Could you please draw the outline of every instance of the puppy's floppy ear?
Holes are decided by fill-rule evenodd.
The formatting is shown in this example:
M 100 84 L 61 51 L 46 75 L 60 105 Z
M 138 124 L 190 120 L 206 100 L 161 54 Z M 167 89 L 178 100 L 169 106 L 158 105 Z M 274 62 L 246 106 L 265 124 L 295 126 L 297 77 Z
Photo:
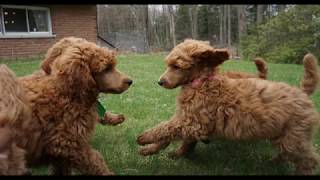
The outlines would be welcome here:
M 90 70 L 88 66 L 83 62 L 79 60 L 74 60 L 76 61 L 73 61 L 67 65 L 65 67 L 60 73 L 66 78 L 66 82 L 72 86 L 74 88 L 80 88 L 77 90 L 85 88 L 89 88 L 96 84 L 90 72 Z
M 214 56 L 213 54 L 213 59 L 211 59 L 215 62 L 215 66 L 216 66 L 222 63 L 230 58 L 230 54 L 228 50 L 224 48 L 225 49 L 215 49 Z
M 62 53 L 63 48 L 67 48 L 66 47 L 61 45 L 63 43 L 59 42 L 58 42 L 50 48 L 49 49 L 46 54 L 45 57 L 40 66 L 46 73 L 46 74 L 50 74 L 51 72 L 51 65 L 57 57 L 61 55 Z
M 45 57 L 40 66 L 47 74 L 50 74 L 51 72 L 51 65 L 57 57 L 58 57 L 62 54 L 65 49 L 78 43 L 84 42 L 85 40 L 81 38 L 68 37 L 62 39 L 57 42 L 50 48 L 48 50 Z
M 196 59 L 203 60 L 209 58 L 214 53 L 214 49 L 212 47 L 208 46 L 201 46 L 203 47 L 198 47 L 191 53 L 191 57 L 194 58 L 198 58 Z
M 84 60 L 83 62 L 82 56 L 78 54 L 76 54 L 72 56 L 61 56 L 61 58 L 67 58 L 67 62 L 63 64 L 61 64 L 59 70 L 58 75 L 61 79 L 62 80 L 64 85 L 63 90 L 74 96 L 87 96 L 90 91 L 94 90 L 96 86 L 96 83 L 92 76 L 89 66 Z
M 191 55 L 193 58 L 197 58 L 198 60 L 212 64 L 213 66 L 217 66 L 225 61 L 229 59 L 230 55 L 227 49 L 216 49 L 206 43 L 201 43 L 203 44 L 199 45 L 198 46 Z

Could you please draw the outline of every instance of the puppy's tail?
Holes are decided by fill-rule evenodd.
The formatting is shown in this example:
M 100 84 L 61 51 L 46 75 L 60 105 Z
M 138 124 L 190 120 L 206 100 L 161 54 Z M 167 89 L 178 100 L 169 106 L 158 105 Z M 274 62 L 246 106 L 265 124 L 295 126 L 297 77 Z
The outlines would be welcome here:
M 304 77 L 302 81 L 300 86 L 303 91 L 310 96 L 311 95 L 313 94 L 317 87 L 319 83 L 319 82 L 318 61 L 316 57 L 310 53 L 309 53 L 305 55 L 303 60 L 304 68 Z
M 267 78 L 268 71 L 268 68 L 266 62 L 262 59 L 264 58 L 255 58 L 254 62 L 255 62 L 257 69 L 259 73 L 258 75 L 260 77 L 258 78 L 265 79 Z

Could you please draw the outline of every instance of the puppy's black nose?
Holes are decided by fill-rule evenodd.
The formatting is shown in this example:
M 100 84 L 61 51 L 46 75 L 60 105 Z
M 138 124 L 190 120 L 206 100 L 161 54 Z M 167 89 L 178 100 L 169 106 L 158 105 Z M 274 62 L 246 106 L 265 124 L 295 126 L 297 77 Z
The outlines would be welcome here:
M 126 83 L 130 86 L 133 82 L 134 81 L 129 79 L 125 81 L 127 82 Z
M 158 83 L 161 87 L 163 85 L 165 81 L 161 79 L 158 81 Z

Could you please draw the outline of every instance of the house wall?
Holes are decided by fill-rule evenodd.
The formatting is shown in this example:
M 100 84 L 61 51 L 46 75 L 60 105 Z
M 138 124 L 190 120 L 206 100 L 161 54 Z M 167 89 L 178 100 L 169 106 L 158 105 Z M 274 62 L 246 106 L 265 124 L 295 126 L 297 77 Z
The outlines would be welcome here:
M 52 32 L 55 37 L 39 38 L 0 38 L 0 59 L 6 58 L 7 59 L 31 57 L 45 54 L 48 48 L 54 43 L 60 39 L 64 37 L 71 36 L 79 37 L 87 39 L 88 41 L 97 42 L 97 9 L 96 5 L 51 5 L 49 6 L 44 6 L 50 8 L 51 19 L 52 27 Z

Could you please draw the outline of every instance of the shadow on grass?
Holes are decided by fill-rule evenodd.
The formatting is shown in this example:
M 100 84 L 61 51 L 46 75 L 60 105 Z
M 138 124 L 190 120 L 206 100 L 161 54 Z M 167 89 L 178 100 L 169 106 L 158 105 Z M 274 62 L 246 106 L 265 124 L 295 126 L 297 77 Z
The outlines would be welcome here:
M 167 160 L 177 164 L 188 164 L 188 166 L 197 167 L 200 171 L 188 171 L 178 170 L 178 174 L 203 175 L 291 175 L 294 171 L 293 166 L 286 162 L 277 163 L 272 161 L 271 158 L 276 152 L 270 144 L 266 142 L 243 142 L 220 140 L 214 140 L 208 144 L 198 143 L 194 151 L 186 156 L 176 159 L 172 159 L 168 156 L 166 156 Z M 175 143 L 173 146 L 161 152 L 166 154 L 171 151 L 174 150 L 178 143 Z
M 194 152 L 190 153 L 185 159 L 192 162 L 196 166 L 212 166 L 214 163 L 217 167 L 217 175 L 281 175 L 290 175 L 293 171 L 293 167 L 289 163 L 285 162 L 278 163 L 271 160 L 272 157 L 276 152 L 270 144 L 266 142 L 239 142 L 233 141 L 215 140 L 210 142 L 210 144 L 205 144 L 199 143 Z

